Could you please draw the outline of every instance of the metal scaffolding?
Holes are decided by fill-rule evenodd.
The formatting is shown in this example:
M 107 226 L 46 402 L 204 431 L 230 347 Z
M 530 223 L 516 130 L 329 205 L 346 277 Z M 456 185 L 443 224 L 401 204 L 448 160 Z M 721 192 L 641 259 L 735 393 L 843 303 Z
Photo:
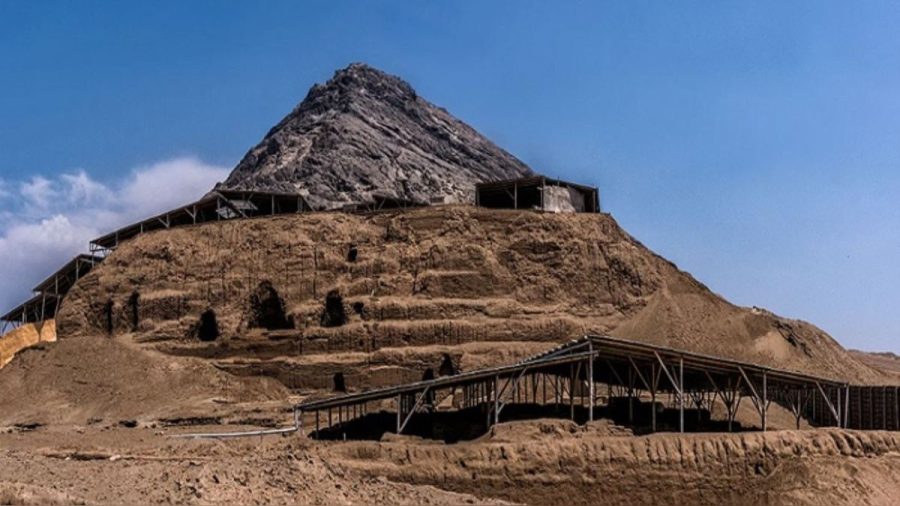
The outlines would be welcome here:
M 0 320 L 4 322 L 0 333 L 5 332 L 8 327 L 14 327 L 28 323 L 35 323 L 54 318 L 63 298 L 74 285 L 80 279 L 93 269 L 104 258 L 91 255 L 82 254 L 75 257 L 58 270 L 49 276 L 33 289 L 34 294 L 30 299 L 0 316 Z
M 548 352 L 511 365 L 490 368 L 429 380 L 300 403 L 295 410 L 313 417 L 314 426 L 310 433 L 314 437 L 359 419 L 389 404 L 394 406 L 396 434 L 403 433 L 415 417 L 435 412 L 439 403 L 452 397 L 455 410 L 480 409 L 487 427 L 502 421 L 504 409 L 513 404 L 566 406 L 570 418 L 575 419 L 577 410 L 588 422 L 595 418 L 595 410 L 621 400 L 626 402 L 629 421 L 636 422 L 639 415 L 643 415 L 650 431 L 671 430 L 685 432 L 694 421 L 693 415 L 710 411 L 717 400 L 724 406 L 728 431 L 733 429 L 738 408 L 744 399 L 749 399 L 759 417 L 758 429 L 767 431 L 769 406 L 775 401 L 795 414 L 798 429 L 802 418 L 817 426 L 847 427 L 850 416 L 850 386 L 844 382 L 713 356 L 606 336 L 586 336 Z M 673 415 L 673 425 L 661 426 L 659 416 Z
M 197 201 L 121 228 L 91 241 L 90 248 L 92 252 L 104 253 L 116 249 L 123 241 L 150 231 L 193 225 L 208 222 L 251 217 L 301 213 L 313 210 L 303 196 L 298 194 L 227 190 L 215 190 Z

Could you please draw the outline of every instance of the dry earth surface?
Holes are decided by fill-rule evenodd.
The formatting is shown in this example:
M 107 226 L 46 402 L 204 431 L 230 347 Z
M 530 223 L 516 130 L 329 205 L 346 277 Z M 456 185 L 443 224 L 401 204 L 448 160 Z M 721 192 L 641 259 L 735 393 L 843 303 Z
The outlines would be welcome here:
M 628 436 L 600 422 L 580 428 L 568 421 L 543 420 L 499 425 L 481 440 L 449 445 L 399 437 L 383 442 L 314 442 L 295 435 L 220 441 L 174 439 L 167 436 L 188 429 L 148 427 L 127 428 L 101 421 L 89 426 L 56 426 L 0 434 L 0 504 L 144 504 L 155 503 L 230 504 L 493 504 L 502 502 L 536 504 L 595 504 L 602 496 L 604 504 L 789 505 L 893 505 L 900 492 L 900 434 L 830 430 L 727 434 Z
M 860 361 L 874 368 L 884 372 L 900 381 L 900 356 L 889 352 L 866 352 L 855 350 L 850 350 L 850 353 Z

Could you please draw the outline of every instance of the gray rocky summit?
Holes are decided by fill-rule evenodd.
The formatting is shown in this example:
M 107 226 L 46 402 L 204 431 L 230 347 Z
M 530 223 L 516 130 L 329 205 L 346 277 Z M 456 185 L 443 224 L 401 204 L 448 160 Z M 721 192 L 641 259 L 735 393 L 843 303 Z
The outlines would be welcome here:
M 352 203 L 368 202 L 376 195 L 426 203 L 436 197 L 471 203 L 474 183 L 514 178 L 532 174 L 529 167 L 447 112 L 420 97 L 408 83 L 364 64 L 355 63 L 339 71 L 326 84 L 313 86 L 304 100 L 247 153 L 225 181 L 217 188 L 298 193 L 306 195 L 308 202 L 316 208 L 333 208 Z

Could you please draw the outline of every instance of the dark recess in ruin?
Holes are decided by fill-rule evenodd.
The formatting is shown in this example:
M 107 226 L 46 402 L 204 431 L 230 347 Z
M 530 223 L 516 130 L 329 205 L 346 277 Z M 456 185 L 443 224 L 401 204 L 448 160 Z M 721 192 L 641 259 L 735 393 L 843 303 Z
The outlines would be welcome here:
M 114 303 L 111 299 L 108 299 L 104 306 L 104 311 L 105 327 L 106 333 L 112 335 L 114 328 L 113 322 L 114 323 L 113 315 Z
M 357 260 L 358 254 L 358 250 L 356 246 L 351 244 L 348 251 L 347 257 L 347 261 L 350 262 L 356 262 Z
M 250 317 L 249 326 L 255 328 L 264 328 L 268 330 L 276 330 L 293 328 L 293 320 L 286 315 L 284 302 L 270 281 L 264 281 L 259 284 L 256 290 L 250 297 Z
M 338 290 L 332 290 L 327 293 L 325 301 L 325 307 L 321 317 L 321 327 L 334 327 L 344 325 L 347 321 L 347 316 L 344 307 L 343 300 Z
M 216 340 L 219 337 L 220 333 L 215 312 L 211 308 L 201 314 L 198 332 L 198 336 L 201 341 L 208 342 Z
M 131 295 L 129 299 L 129 305 L 131 312 L 131 325 L 132 331 L 136 331 L 139 326 L 139 306 L 140 296 L 139 292 L 135 291 Z
M 351 306 L 353 310 L 357 315 L 362 316 L 364 311 L 365 306 L 363 302 L 358 301 L 353 303 L 352 304 Z
M 427 407 L 433 407 L 435 397 L 433 391 L 429 391 L 425 393 L 424 405 Z M 423 372 L 422 381 L 429 381 L 435 379 L 435 374 L 433 368 L 428 368 Z
M 342 372 L 338 372 L 333 375 L 333 390 L 336 392 L 346 392 L 347 390 L 344 376 Z
M 452 357 L 448 353 L 444 353 L 438 371 L 439 376 L 450 376 L 455 375 L 459 372 L 453 362 Z

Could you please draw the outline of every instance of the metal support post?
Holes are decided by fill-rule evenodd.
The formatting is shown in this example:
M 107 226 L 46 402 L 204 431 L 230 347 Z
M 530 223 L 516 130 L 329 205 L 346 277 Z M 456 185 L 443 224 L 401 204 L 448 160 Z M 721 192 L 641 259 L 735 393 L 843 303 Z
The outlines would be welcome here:
M 594 381 L 594 359 L 592 341 L 589 340 L 588 375 L 589 395 L 588 418 L 591 423 L 594 419 L 595 386 Z
M 651 366 L 651 382 L 650 386 L 651 400 L 651 431 L 655 433 L 657 428 L 656 415 L 656 394 L 657 380 L 658 376 L 656 370 L 656 365 L 654 362 Z
M 844 423 L 844 427 L 847 428 L 849 427 L 849 416 L 850 394 L 850 388 L 849 384 L 845 384 L 845 402 Z
M 767 382 L 767 375 L 766 371 L 763 371 L 762 382 L 762 406 L 761 410 L 762 428 L 764 433 L 767 429 L 767 411 L 768 405 Z
M 633 424 L 633 415 L 634 393 L 634 372 L 632 369 L 628 369 L 628 418 L 629 424 Z
M 684 423 L 684 362 L 683 357 L 679 357 L 679 383 L 678 387 L 679 391 L 678 395 L 679 397 L 679 417 L 680 415 L 679 424 L 680 432 L 683 433 L 685 428 Z
M 396 428 L 396 434 L 400 434 L 401 430 L 402 418 L 402 394 L 399 394 L 397 398 L 397 405 Z
M 499 424 L 499 388 L 498 390 L 499 382 L 499 376 L 495 374 L 494 379 L 494 383 L 493 387 L 494 393 L 494 425 Z
M 569 392 L 570 415 L 570 419 L 574 421 L 574 414 L 575 412 L 574 403 L 575 393 L 574 395 L 575 379 L 575 371 L 574 364 L 570 364 Z

